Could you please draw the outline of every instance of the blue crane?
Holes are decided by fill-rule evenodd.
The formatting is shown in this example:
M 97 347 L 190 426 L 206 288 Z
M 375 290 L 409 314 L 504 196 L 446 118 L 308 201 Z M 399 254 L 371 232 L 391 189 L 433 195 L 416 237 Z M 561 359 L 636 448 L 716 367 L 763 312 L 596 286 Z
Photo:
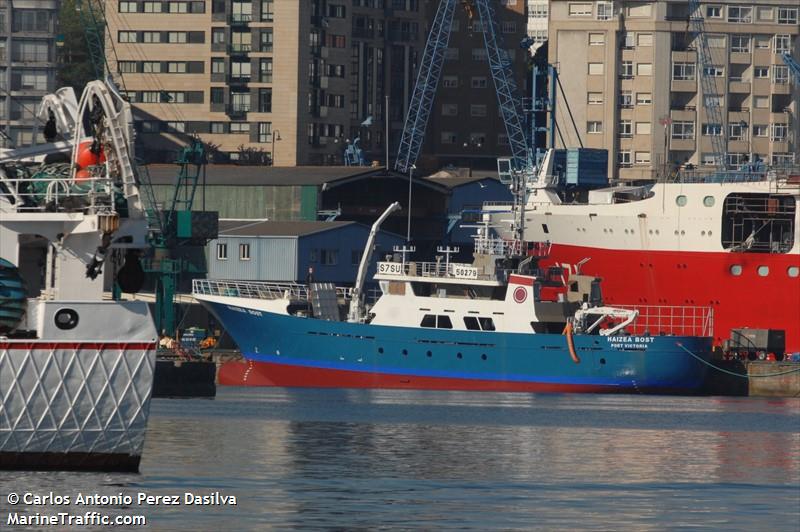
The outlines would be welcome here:
M 800 63 L 792 57 L 792 56 L 789 52 L 785 52 L 781 55 L 783 62 L 787 65 L 794 80 L 795 84 L 800 85 Z
M 457 0 L 441 0 L 429 33 L 406 118 L 394 170 L 405 173 L 411 169 L 419 156 L 435 95 L 441 75 Z M 494 11 L 489 0 L 461 0 L 471 18 L 476 12 L 481 24 L 488 61 L 511 150 L 513 167 L 520 170 L 531 162 L 532 152 L 522 117 L 521 100 L 518 96 L 510 61 L 502 46 Z
M 695 39 L 699 66 L 703 100 L 697 107 L 704 108 L 708 122 L 712 128 L 716 126 L 720 127 L 719 134 L 711 133 L 711 139 L 715 162 L 718 169 L 724 169 L 726 164 L 727 142 L 727 133 L 721 107 L 715 95 L 719 94 L 716 78 L 711 75 L 710 67 L 714 64 L 706 37 L 704 19 L 700 0 L 689 0 L 689 19 L 692 35 Z

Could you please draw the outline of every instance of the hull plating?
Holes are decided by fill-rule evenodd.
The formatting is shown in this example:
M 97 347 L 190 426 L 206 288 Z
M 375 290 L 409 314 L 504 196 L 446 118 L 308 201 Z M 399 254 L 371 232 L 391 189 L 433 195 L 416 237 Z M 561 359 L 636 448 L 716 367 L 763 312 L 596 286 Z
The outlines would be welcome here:
M 585 258 L 590 257 L 582 269 L 583 274 L 601 276 L 604 299 L 609 304 L 689 305 L 712 306 L 714 310 L 714 343 L 719 344 L 730 336 L 731 329 L 744 327 L 786 330 L 786 351 L 791 352 L 800 351 L 800 279 L 789 277 L 789 267 L 800 267 L 800 257 L 792 254 L 771 254 L 614 250 L 557 244 L 552 244 L 550 257 L 543 264 L 563 263 L 575 264 Z M 741 275 L 733 275 L 732 266 L 741 266 Z M 760 266 L 768 266 L 767 275 L 759 275 Z
M 237 343 L 249 363 L 225 366 L 220 374 L 220 384 L 331 387 L 418 388 L 427 389 L 561 392 L 688 391 L 700 388 L 707 367 L 677 346 L 679 342 L 698 355 L 708 353 L 711 339 L 677 337 L 609 338 L 598 336 L 575 336 L 575 345 L 582 362 L 576 364 L 570 357 L 565 336 L 549 334 L 520 334 L 394 327 L 333 322 L 288 316 L 258 311 L 243 312 L 241 307 L 217 303 L 207 303 Z
M 155 363 L 155 345 L 150 343 L 78 343 L 27 341 L 0 341 L 0 469 L 137 470 L 143 446 Z

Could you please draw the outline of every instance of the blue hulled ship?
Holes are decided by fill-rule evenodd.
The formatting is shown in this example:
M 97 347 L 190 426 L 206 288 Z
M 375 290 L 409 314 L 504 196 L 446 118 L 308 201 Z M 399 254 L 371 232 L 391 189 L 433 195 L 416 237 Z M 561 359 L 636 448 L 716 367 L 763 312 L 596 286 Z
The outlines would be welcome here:
M 472 265 L 447 261 L 413 262 L 398 254 L 379 260 L 374 278 L 380 290 L 376 301 L 366 302 L 363 285 L 375 233 L 391 207 L 374 225 L 354 288 L 340 288 L 324 283 L 306 285 L 212 280 L 195 280 L 194 296 L 220 320 L 247 360 L 242 381 L 254 385 L 550 392 L 632 392 L 683 393 L 695 391 L 703 384 L 711 348 L 712 310 L 703 307 L 603 306 L 598 280 L 561 268 L 538 269 L 537 263 L 548 254 L 548 245 L 492 238 L 488 227 L 479 229 Z

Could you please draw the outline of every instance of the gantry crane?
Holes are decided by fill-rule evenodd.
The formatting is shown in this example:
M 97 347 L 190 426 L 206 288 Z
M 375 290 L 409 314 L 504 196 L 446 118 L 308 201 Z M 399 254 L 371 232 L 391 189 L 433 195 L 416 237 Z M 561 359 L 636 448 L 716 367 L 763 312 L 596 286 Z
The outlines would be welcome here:
M 477 14 L 483 34 L 489 65 L 511 150 L 511 161 L 515 169 L 522 169 L 531 163 L 533 156 L 524 125 L 521 103 L 508 56 L 502 45 L 494 11 L 489 0 L 441 0 L 429 33 L 406 118 L 394 170 L 406 173 L 412 168 L 419 155 L 442 70 L 451 30 L 456 4 L 460 2 L 464 7 L 471 21 Z

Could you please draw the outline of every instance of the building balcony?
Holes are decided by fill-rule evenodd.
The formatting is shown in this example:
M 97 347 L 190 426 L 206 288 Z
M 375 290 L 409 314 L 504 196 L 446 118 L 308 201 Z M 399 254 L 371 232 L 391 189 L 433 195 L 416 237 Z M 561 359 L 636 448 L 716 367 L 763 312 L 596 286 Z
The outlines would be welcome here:
M 251 108 L 249 104 L 235 104 L 226 106 L 226 114 L 232 118 L 245 118 L 248 112 L 250 112 Z
M 729 82 L 729 93 L 740 93 L 749 94 L 751 91 L 751 84 L 748 79 L 748 81 L 736 81 L 732 78 Z
M 228 46 L 228 52 L 232 54 L 249 54 L 252 50 L 252 43 L 233 43 Z
M 741 140 L 728 140 L 728 151 L 734 153 L 749 153 L 750 149 L 750 144 L 748 140 L 745 139 Z
M 670 111 L 670 118 L 675 121 L 694 121 L 696 117 L 696 108 L 687 106 L 682 108 L 672 108 Z
M 751 64 L 752 60 L 752 56 L 750 52 L 730 52 L 730 64 Z
M 671 138 L 670 140 L 669 149 L 672 151 L 695 151 L 696 146 L 696 142 L 694 138 L 689 139 L 679 138 Z
M 247 13 L 231 13 L 229 20 L 231 25 L 236 25 L 238 26 L 247 25 L 252 22 L 253 18 L 252 14 Z
M 792 93 L 792 88 L 791 84 L 787 81 L 788 82 L 773 82 L 771 85 L 771 89 L 773 94 L 787 94 L 787 95 Z
M 676 92 L 697 92 L 697 84 L 696 80 L 671 80 L 671 91 Z
M 252 79 L 250 75 L 230 75 L 227 80 L 229 84 L 236 85 L 241 85 L 249 83 Z

